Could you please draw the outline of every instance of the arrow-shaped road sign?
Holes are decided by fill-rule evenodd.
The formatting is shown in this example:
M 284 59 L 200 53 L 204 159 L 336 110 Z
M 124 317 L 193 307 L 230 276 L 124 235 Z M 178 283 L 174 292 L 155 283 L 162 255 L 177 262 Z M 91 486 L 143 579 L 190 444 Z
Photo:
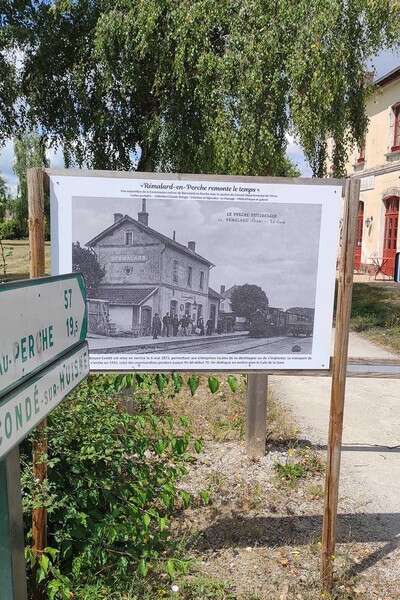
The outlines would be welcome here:
M 0 460 L 14 447 L 24 439 L 30 431 L 39 423 L 82 381 L 89 375 L 89 359 L 87 342 L 71 351 L 41 371 L 15 390 L 0 400 Z
M 74 274 L 23 281 L 0 285 L 0 397 L 19 385 L 30 376 L 42 369 L 85 340 L 87 332 L 86 292 L 82 274 Z

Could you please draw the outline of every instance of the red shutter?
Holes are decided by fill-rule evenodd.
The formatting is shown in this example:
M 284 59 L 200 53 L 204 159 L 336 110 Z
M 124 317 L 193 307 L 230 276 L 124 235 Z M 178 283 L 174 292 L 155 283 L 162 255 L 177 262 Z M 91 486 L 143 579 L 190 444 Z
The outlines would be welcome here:
M 356 236 L 356 241 L 354 253 L 354 269 L 358 271 L 361 266 L 361 255 L 362 247 L 363 229 L 364 207 L 364 202 L 359 201 L 357 221 Z
M 400 150 L 400 104 L 396 105 L 393 109 L 394 115 L 394 133 L 392 151 L 396 151 Z
M 383 258 L 385 262 L 382 269 L 383 273 L 389 276 L 393 276 L 394 270 L 395 257 L 397 250 L 398 215 L 399 211 L 399 198 L 395 197 L 392 197 L 385 200 L 386 207 L 383 252 Z

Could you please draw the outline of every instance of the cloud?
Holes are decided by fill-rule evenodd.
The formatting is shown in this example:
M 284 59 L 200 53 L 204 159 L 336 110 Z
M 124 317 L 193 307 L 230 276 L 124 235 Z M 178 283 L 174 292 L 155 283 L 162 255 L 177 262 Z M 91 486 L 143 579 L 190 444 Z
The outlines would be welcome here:
M 13 171 L 12 164 L 13 166 L 14 156 L 13 144 L 12 140 L 7 140 L 6 144 L 0 151 L 0 174 L 5 180 L 8 185 L 9 189 L 11 193 L 15 193 L 17 184 L 17 179 Z

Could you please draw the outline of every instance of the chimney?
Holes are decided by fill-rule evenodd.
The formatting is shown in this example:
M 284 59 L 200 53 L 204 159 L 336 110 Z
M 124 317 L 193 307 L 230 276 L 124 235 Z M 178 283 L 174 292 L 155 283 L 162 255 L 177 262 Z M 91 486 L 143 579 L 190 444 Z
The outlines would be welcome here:
M 123 214 L 119 213 L 114 213 L 114 223 L 116 223 L 122 219 L 123 218 Z
M 173 234 L 173 241 L 176 241 L 176 232 L 174 229 Z
M 223 295 L 225 291 L 225 285 L 221 285 L 220 288 L 220 294 Z
M 138 213 L 138 219 L 139 223 L 144 224 L 142 225 L 148 226 L 148 214 L 146 211 L 146 199 L 142 199 L 142 211 Z
M 188 244 L 188 248 L 191 252 L 195 253 L 196 242 L 194 241 L 189 241 Z

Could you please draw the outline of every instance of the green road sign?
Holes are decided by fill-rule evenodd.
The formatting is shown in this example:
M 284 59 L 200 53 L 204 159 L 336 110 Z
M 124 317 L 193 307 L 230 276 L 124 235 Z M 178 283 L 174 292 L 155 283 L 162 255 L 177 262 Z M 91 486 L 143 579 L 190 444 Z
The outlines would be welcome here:
M 89 356 L 87 343 L 86 342 L 56 361 L 13 391 L 0 401 L 0 460 L 13 448 L 23 440 L 32 428 L 42 421 L 61 401 L 69 393 L 89 374 Z
M 22 281 L 0 285 L 0 398 L 33 375 L 85 340 L 87 331 L 86 291 L 82 274 L 73 274 Z

